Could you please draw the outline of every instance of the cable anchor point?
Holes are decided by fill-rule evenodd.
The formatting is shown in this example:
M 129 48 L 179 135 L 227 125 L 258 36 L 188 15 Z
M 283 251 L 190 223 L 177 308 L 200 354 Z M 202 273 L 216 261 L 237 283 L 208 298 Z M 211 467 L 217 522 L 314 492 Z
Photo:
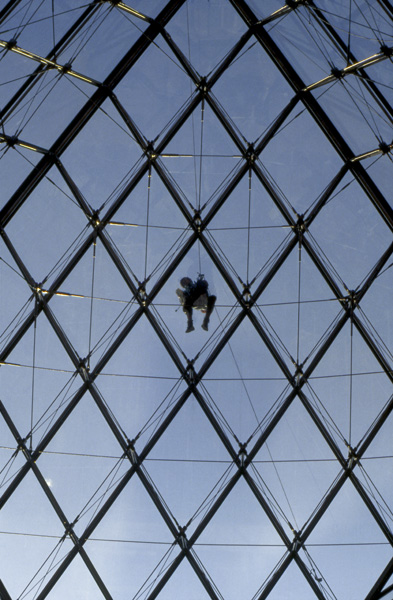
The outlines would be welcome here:
M 190 385 L 194 385 L 197 381 L 197 376 L 194 367 L 194 361 L 192 360 L 187 362 L 189 363 L 188 364 L 186 370 L 187 377 L 189 384 Z
M 254 163 L 257 158 L 257 156 L 255 153 L 255 151 L 253 143 L 250 143 L 244 155 L 244 157 L 247 161 L 250 167 L 253 163 Z
M 186 525 L 185 527 L 180 527 L 179 529 L 178 540 L 179 544 L 183 550 L 188 550 L 188 541 L 185 533 L 186 529 Z
M 240 449 L 238 453 L 239 463 L 242 470 L 246 467 L 245 466 L 248 454 L 247 453 L 246 449 L 247 443 L 243 443 L 245 444 L 240 444 Z
M 349 470 L 353 470 L 353 469 L 358 462 L 359 458 L 354 449 L 348 444 L 348 450 L 347 469 Z
M 145 287 L 145 282 L 139 282 L 139 285 L 137 293 L 140 302 L 143 307 L 146 307 L 147 303 L 147 295 Z
M 201 232 L 202 220 L 199 211 L 196 211 L 195 209 L 194 214 L 193 222 L 195 226 L 198 233 L 199 235 Z
M 205 96 L 207 95 L 209 88 L 207 83 L 207 79 L 206 77 L 202 77 L 197 85 L 197 89 L 199 89 L 203 94 Z
M 242 297 L 243 295 L 245 305 L 247 309 L 250 308 L 251 301 L 252 295 L 251 297 L 250 285 L 249 283 L 245 284 L 243 282 L 243 288 Z
M 156 160 L 157 158 L 157 154 L 154 149 L 153 141 L 148 141 L 148 143 L 146 147 L 144 148 L 144 152 L 148 159 L 149 159 L 150 163 Z

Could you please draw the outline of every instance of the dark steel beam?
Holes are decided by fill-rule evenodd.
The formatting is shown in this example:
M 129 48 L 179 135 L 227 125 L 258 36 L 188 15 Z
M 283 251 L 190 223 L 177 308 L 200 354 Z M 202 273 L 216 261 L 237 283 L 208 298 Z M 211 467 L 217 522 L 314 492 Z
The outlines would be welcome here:
M 8 2 L 0 12 L 0 23 L 4 21 L 8 17 L 21 1 L 22 0 L 9 0 Z
M 383 588 L 389 580 L 393 573 L 393 557 L 386 566 L 380 576 L 375 583 L 370 591 L 365 598 L 365 600 L 378 600 L 385 596 Z M 393 586 L 389 586 L 391 589 Z

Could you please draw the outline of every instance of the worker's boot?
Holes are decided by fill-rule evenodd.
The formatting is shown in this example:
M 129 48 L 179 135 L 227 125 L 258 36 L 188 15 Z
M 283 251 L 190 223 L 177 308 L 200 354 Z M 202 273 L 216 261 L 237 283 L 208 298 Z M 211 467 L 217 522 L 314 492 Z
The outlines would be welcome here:
M 195 327 L 194 329 L 192 318 L 191 320 L 188 320 L 188 322 L 186 332 L 187 333 L 194 331 Z
M 209 316 L 207 315 L 206 315 L 203 321 L 202 326 L 201 326 L 203 330 L 208 331 Z

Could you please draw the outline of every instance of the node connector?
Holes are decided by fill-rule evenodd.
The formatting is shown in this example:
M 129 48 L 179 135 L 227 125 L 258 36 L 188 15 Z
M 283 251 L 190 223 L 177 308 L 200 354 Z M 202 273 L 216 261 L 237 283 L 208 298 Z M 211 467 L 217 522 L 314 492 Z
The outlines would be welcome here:
M 348 445 L 348 451 L 347 468 L 351 470 L 352 470 L 358 461 L 359 459 L 355 451 L 352 447 Z
M 245 304 L 247 307 L 248 308 L 250 304 L 251 298 L 251 294 L 249 284 L 247 283 L 248 284 L 243 284 L 243 290 L 242 295 L 244 299 Z
M 245 153 L 244 157 L 247 161 L 249 165 L 252 165 L 255 161 L 257 157 L 255 153 L 254 145 L 251 142 L 248 147 Z
M 199 212 L 197 211 L 195 211 L 194 217 L 193 221 L 196 226 L 198 233 L 202 232 L 201 231 L 202 220 Z
M 197 86 L 198 89 L 205 95 L 207 94 L 208 90 L 207 80 L 206 77 L 202 77 L 199 82 Z
M 81 357 L 79 360 L 78 368 L 79 372 L 84 380 L 84 381 L 88 381 L 89 379 L 89 368 L 87 365 L 87 358 L 82 359 Z
M 72 68 L 72 64 L 70 63 L 66 63 L 59 69 L 63 75 L 69 72 Z
M 138 293 L 141 304 L 145 307 L 147 303 L 147 294 L 145 289 L 144 284 L 140 284 L 140 286 L 138 290 Z
M 155 152 L 153 144 L 153 141 L 149 141 L 145 149 L 144 150 L 145 154 L 151 163 L 153 161 L 157 158 L 157 154 Z
M 337 79 L 339 79 L 343 78 L 344 74 L 342 70 L 338 68 L 333 66 L 331 70 L 331 74 Z
M 296 369 L 294 377 L 295 384 L 297 387 L 300 383 L 300 381 L 304 374 L 303 371 L 302 366 L 303 368 L 303 363 L 301 364 L 293 363 L 296 365 Z
M 196 375 L 195 370 L 193 365 L 193 361 L 189 361 L 187 368 L 187 373 L 188 379 L 190 384 L 195 384 L 196 382 Z
M 358 305 L 358 296 L 356 291 L 354 290 L 350 290 L 348 295 L 345 299 L 346 308 L 352 312 L 354 311 L 354 310 Z
M 379 145 L 379 149 L 381 150 L 382 154 L 386 154 L 390 152 L 392 149 L 392 145 L 390 145 L 382 141 L 381 142 Z
M 303 235 L 307 230 L 306 224 L 304 220 L 304 215 L 302 214 L 303 215 L 299 215 L 296 224 L 293 229 L 298 233 L 299 237 L 302 237 Z
M 295 530 L 294 531 L 294 539 L 292 545 L 292 550 L 293 552 L 297 552 L 300 546 L 301 542 L 301 538 L 300 533 Z
M 12 148 L 13 147 L 17 144 L 18 140 L 17 136 L 11 136 L 5 140 L 8 146 Z
M 133 465 L 137 465 L 138 463 L 138 459 L 134 446 L 135 441 L 133 440 L 127 440 L 128 444 L 127 448 L 129 452 L 129 457 L 131 460 L 131 462 Z
M 245 467 L 246 460 L 248 455 L 247 454 L 246 448 L 247 444 L 246 443 L 240 445 L 240 449 L 238 455 L 241 469 Z
M 186 527 L 180 527 L 179 531 L 178 540 L 180 545 L 183 550 L 187 550 L 188 548 L 188 541 L 185 533 Z
M 393 56 L 393 48 L 388 46 L 384 44 L 383 43 L 380 47 L 380 50 L 385 56 L 389 57 Z

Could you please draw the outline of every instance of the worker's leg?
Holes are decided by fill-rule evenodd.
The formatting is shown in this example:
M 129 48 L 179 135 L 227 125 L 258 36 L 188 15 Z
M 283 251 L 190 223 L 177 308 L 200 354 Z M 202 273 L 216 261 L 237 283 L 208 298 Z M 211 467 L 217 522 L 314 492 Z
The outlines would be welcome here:
M 189 304 L 185 304 L 183 310 L 187 317 L 187 326 L 186 333 L 191 332 L 195 329 L 193 325 L 192 312 L 192 308 Z
M 202 328 L 207 331 L 208 331 L 208 327 L 210 316 L 214 308 L 214 307 L 216 300 L 216 296 L 213 296 L 213 295 L 208 297 L 207 308 L 206 314 L 203 321 Z

